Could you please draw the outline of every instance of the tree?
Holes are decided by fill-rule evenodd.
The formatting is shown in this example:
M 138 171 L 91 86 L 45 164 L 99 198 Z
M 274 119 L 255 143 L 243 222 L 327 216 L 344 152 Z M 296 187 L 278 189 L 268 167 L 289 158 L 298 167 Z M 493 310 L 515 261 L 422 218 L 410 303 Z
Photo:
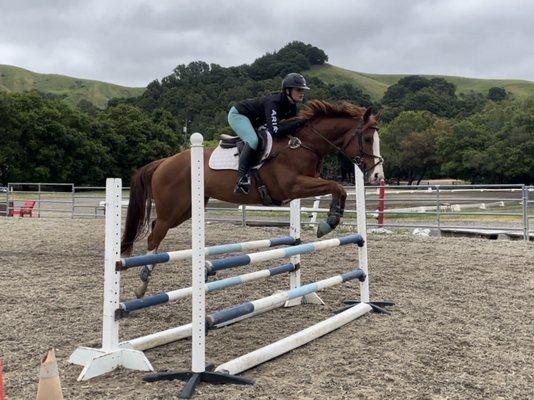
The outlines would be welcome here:
M 482 182 L 487 181 L 486 171 L 488 166 L 491 161 L 487 151 L 492 135 L 484 125 L 479 123 L 476 118 L 472 117 L 465 120 L 460 121 L 453 125 L 453 129 L 438 138 L 438 152 L 439 156 L 442 161 L 441 168 L 443 174 L 447 176 L 474 182 Z
M 326 62 L 328 61 L 328 57 L 324 51 L 316 47 L 312 47 L 308 49 L 307 54 L 308 61 L 313 65 L 322 65 Z
M 482 111 L 487 102 L 487 98 L 482 93 L 471 91 L 465 93 L 460 93 L 458 97 L 459 98 L 458 107 L 458 112 L 456 116 L 458 118 L 464 118 L 468 116 Z
M 151 161 L 174 154 L 180 150 L 180 145 L 183 141 L 174 119 L 168 111 L 157 109 L 152 115 L 148 115 L 139 108 L 125 104 L 121 104 L 115 107 L 111 107 L 99 115 L 99 121 L 110 128 L 107 136 L 101 138 L 104 145 L 109 149 L 110 153 L 118 156 L 120 160 L 116 165 L 117 169 L 116 174 L 124 179 L 129 180 L 134 170 Z
M 513 102 L 489 103 L 482 112 L 473 115 L 463 120 L 457 121 L 449 133 L 439 138 L 438 143 L 438 152 L 442 161 L 441 169 L 444 174 L 478 183 L 531 183 L 534 179 L 534 98 Z
M 33 92 L 28 93 L 0 94 L 0 134 L 0 168 L 3 172 L 2 180 L 7 181 L 34 181 L 91 183 L 103 180 L 105 176 L 105 167 L 109 159 L 106 154 L 106 149 L 91 137 L 91 116 L 69 106 L 59 99 Z
M 429 79 L 415 75 L 413 76 L 407 76 L 401 79 L 395 84 L 389 87 L 383 97 L 382 102 L 386 107 L 384 118 L 386 122 L 392 120 L 403 111 L 414 110 L 427 110 L 438 116 L 452 118 L 456 116 L 460 113 L 466 114 L 464 104 L 458 98 L 455 93 L 455 85 L 442 78 L 435 78 Z
M 488 99 L 492 101 L 499 102 L 507 98 L 507 93 L 505 89 L 500 87 L 493 87 L 489 89 L 488 94 Z
M 381 140 L 381 153 L 386 161 L 384 165 L 386 176 L 402 179 L 407 179 L 411 184 L 414 180 L 419 181 L 425 176 L 429 175 L 436 176 L 440 172 L 438 160 L 436 141 L 439 136 L 444 134 L 451 128 L 446 120 L 438 118 L 428 111 L 404 111 L 388 124 L 383 127 L 380 134 Z
M 407 170 L 408 174 L 407 178 L 410 186 L 414 180 L 418 186 L 425 176 L 438 177 L 440 172 L 440 166 L 437 151 L 437 141 L 440 136 L 445 134 L 450 128 L 449 123 L 443 119 L 435 119 L 433 125 L 422 131 L 415 131 L 409 134 L 401 143 L 401 162 L 402 168 Z

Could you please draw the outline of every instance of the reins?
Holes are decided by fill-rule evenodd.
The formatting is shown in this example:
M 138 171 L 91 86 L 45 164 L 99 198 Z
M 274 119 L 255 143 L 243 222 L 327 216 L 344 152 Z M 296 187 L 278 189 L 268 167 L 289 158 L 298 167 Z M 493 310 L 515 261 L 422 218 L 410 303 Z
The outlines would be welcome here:
M 353 134 L 347 139 L 342 147 L 340 147 L 327 138 L 312 125 L 309 121 L 305 126 L 309 127 L 313 133 L 321 138 L 333 147 L 343 156 L 351 162 L 359 166 L 362 166 L 364 157 L 366 157 L 379 160 L 369 169 L 372 169 L 383 162 L 383 158 L 379 156 L 365 152 L 363 148 L 363 126 L 359 126 Z M 320 153 L 309 146 L 304 144 L 301 139 L 294 136 L 288 135 L 290 139 L 288 146 L 291 149 L 295 149 L 301 147 L 310 151 L 317 155 L 319 158 L 323 158 Z M 348 155 L 345 150 L 349 144 L 351 139 L 357 135 L 360 149 L 360 156 L 356 156 L 353 158 Z M 378 127 L 373 127 L 377 130 L 378 130 Z

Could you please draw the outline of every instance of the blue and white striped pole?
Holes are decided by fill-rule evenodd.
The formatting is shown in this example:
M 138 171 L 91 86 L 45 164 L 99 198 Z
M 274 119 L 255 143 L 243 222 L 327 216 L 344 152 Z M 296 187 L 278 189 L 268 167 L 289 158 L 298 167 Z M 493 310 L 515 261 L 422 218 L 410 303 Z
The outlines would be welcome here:
M 205 256 L 212 256 L 236 252 L 241 252 L 259 249 L 286 245 L 290 246 L 296 243 L 295 239 L 290 236 L 245 242 L 220 245 L 213 246 L 205 248 Z M 116 264 L 117 270 L 125 270 L 133 267 L 163 263 L 181 260 L 191 259 L 192 255 L 192 249 L 157 253 L 125 258 L 121 258 Z
M 296 266 L 290 263 L 267 269 L 253 272 L 216 281 L 210 282 L 205 284 L 205 291 L 210 292 L 227 288 L 269 277 L 295 271 Z M 119 307 L 126 312 L 130 312 L 161 304 L 179 300 L 192 295 L 192 287 L 188 287 L 167 292 L 164 292 L 138 299 L 121 302 Z
M 206 262 L 206 269 L 210 274 L 220 270 L 241 266 L 249 265 L 265 261 L 282 258 L 286 258 L 301 254 L 310 253 L 329 248 L 341 246 L 349 244 L 356 244 L 359 246 L 364 246 L 364 240 L 360 234 L 352 234 L 342 237 L 303 244 L 281 249 L 277 249 L 237 256 L 223 258 Z
M 355 279 L 359 279 L 361 281 L 365 280 L 365 274 L 363 270 L 358 268 L 352 271 L 326 279 L 283 292 L 279 293 L 254 301 L 248 302 L 209 314 L 206 318 L 206 324 L 209 329 L 215 326 L 255 312 L 260 312 L 265 309 L 271 309 L 275 306 L 284 304 L 288 300 L 300 297 L 312 293 L 317 292 L 329 287 Z

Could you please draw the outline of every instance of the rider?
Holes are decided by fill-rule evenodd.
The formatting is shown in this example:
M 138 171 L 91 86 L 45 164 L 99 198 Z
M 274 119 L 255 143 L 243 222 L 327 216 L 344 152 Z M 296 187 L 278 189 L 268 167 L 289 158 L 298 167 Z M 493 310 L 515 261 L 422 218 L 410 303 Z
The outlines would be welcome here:
M 234 193 L 248 194 L 251 183 L 249 175 L 249 171 L 257 157 L 256 152 L 258 145 L 256 129 L 264 124 L 273 137 L 280 137 L 291 133 L 303 125 L 304 121 L 298 120 L 280 123 L 280 120 L 297 116 L 297 104 L 302 102 L 304 98 L 304 91 L 309 89 L 303 76 L 297 73 L 290 73 L 283 79 L 281 92 L 275 93 L 257 98 L 244 100 L 231 108 L 227 118 L 231 127 L 245 143 L 239 158 L 238 181 Z

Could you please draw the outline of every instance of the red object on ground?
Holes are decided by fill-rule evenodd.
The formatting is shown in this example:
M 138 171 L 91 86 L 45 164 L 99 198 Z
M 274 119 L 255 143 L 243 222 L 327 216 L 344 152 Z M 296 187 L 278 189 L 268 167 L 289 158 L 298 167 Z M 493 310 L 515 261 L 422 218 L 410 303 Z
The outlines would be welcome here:
M 3 379 L 3 362 L 1 358 L 0 361 L 0 400 L 5 400 L 4 382 Z
M 380 183 L 379 194 L 378 215 L 378 225 L 380 228 L 383 227 L 384 223 L 384 219 L 385 197 L 385 180 L 381 178 Z
M 26 215 L 30 217 L 33 217 L 33 209 L 36 203 L 36 201 L 28 200 L 29 201 L 25 201 L 21 208 L 17 210 L 15 208 L 12 212 L 13 217 L 17 216 L 24 217 L 24 215 Z

